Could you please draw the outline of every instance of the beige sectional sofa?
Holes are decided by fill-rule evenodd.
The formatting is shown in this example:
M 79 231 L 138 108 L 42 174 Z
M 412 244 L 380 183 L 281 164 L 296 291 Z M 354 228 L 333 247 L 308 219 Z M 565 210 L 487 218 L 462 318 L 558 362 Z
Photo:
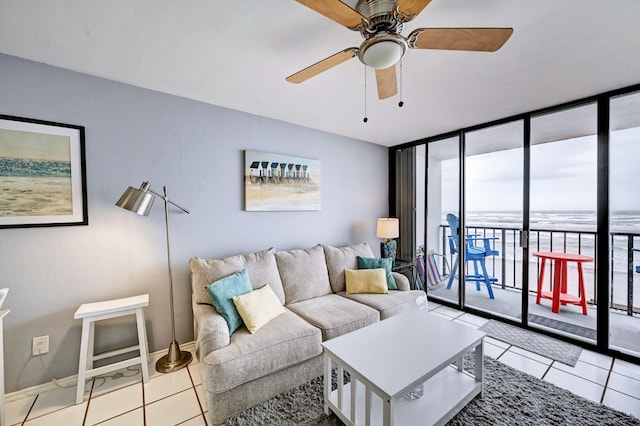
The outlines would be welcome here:
M 201 366 L 209 419 L 212 424 L 222 424 L 230 416 L 321 375 L 322 371 L 322 342 L 384 319 L 410 309 L 426 308 L 426 294 L 421 291 L 410 290 L 407 277 L 393 272 L 399 290 L 389 290 L 389 294 L 346 294 L 345 289 L 345 269 L 358 269 L 357 257 L 374 258 L 373 252 L 366 243 L 342 247 L 320 245 L 304 250 L 277 251 L 273 248 L 259 252 L 220 259 L 192 258 L 190 262 L 192 277 L 192 298 L 197 355 Z M 246 268 L 253 289 L 268 284 L 286 310 L 252 335 L 245 327 L 241 327 L 231 334 L 225 320 L 215 309 L 205 286 Z

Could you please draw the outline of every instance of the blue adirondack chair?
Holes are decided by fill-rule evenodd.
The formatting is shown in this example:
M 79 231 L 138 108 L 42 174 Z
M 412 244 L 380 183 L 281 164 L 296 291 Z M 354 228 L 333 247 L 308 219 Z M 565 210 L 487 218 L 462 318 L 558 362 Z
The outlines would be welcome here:
M 485 261 L 487 257 L 500 254 L 492 248 L 490 241 L 497 238 L 491 237 L 483 237 L 477 234 L 467 234 L 465 237 L 464 250 L 465 248 L 465 261 L 473 263 L 473 274 L 465 274 L 465 281 L 472 281 L 476 282 L 476 288 L 479 292 L 481 282 L 486 285 L 490 299 L 495 299 L 491 285 L 492 282 L 498 282 L 497 278 L 490 276 L 487 271 Z M 448 283 L 447 288 L 450 289 L 459 267 L 459 253 L 460 249 L 459 236 L 460 234 L 458 217 L 452 214 L 448 214 L 447 219 L 451 232 L 449 239 L 449 247 L 452 255 L 456 255 L 456 259 L 452 268 Z
M 640 265 L 638 266 L 636 266 L 636 273 L 640 273 Z M 632 250 L 640 252 L 640 248 L 635 248 Z

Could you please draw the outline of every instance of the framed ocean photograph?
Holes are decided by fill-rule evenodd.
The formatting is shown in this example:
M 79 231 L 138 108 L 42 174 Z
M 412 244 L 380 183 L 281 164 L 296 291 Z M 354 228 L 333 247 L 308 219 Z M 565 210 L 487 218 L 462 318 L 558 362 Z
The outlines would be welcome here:
M 0 228 L 76 225 L 88 225 L 84 139 L 84 127 L 23 118 L 0 115 Z
M 244 170 L 245 192 L 245 210 L 250 211 L 319 211 L 321 206 L 321 172 L 319 160 L 310 159 L 265 152 L 245 150 L 245 166 Z

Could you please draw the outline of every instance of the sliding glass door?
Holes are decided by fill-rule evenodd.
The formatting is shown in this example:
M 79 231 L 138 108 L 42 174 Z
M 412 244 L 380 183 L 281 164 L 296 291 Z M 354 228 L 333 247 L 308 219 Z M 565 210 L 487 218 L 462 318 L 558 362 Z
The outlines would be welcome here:
M 595 343 L 597 335 L 596 285 L 597 199 L 597 104 L 594 102 L 536 116 L 531 119 L 530 180 L 530 236 L 529 240 L 530 264 L 529 284 L 531 295 L 528 300 L 529 325 L 573 338 Z
M 610 295 L 609 310 L 609 346 L 614 349 L 640 357 L 640 177 L 640 92 L 630 94 L 610 99 L 609 164 L 609 211 L 611 280 L 609 288 Z
M 459 137 L 451 137 L 426 144 L 426 195 L 424 263 L 425 279 L 430 298 L 459 305 L 460 301 L 459 286 L 457 280 L 451 274 L 451 269 L 458 254 L 452 253 L 450 245 L 450 232 L 446 219 L 448 213 L 459 211 L 460 162 L 459 153 Z
M 522 119 L 469 132 L 465 136 L 464 235 L 466 254 L 464 269 L 466 306 L 515 320 L 520 322 L 522 314 L 522 249 L 519 243 L 519 235 L 523 228 L 524 148 L 524 124 Z
M 516 121 L 466 133 L 464 142 L 457 136 L 427 143 L 427 196 L 425 265 L 429 285 L 429 296 L 435 299 L 460 304 L 492 314 L 517 320 L 521 317 L 522 267 L 522 251 L 518 243 L 523 219 L 523 121 Z M 461 170 L 465 170 L 464 191 L 465 197 L 461 198 Z M 464 146 L 464 162 L 460 157 L 461 146 Z

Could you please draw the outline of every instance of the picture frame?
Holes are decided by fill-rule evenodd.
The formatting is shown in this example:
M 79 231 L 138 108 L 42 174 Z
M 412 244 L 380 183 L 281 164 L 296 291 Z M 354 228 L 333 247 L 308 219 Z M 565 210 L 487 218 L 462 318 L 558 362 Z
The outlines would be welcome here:
M 245 184 L 245 211 L 319 211 L 321 207 L 321 165 L 319 160 L 267 152 L 245 150 L 244 180 Z
M 4 115 L 0 115 L 0 228 L 11 228 L 88 225 L 85 144 L 84 127 L 75 125 Z

